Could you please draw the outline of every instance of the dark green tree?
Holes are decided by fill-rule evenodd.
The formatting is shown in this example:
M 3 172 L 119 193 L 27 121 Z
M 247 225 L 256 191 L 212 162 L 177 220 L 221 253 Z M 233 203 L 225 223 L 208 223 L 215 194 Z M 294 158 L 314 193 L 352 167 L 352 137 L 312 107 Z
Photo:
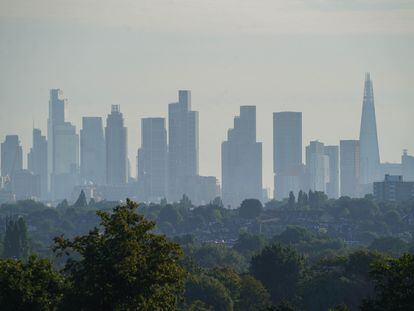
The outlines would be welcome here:
M 245 199 L 241 204 L 240 208 L 239 209 L 239 213 L 240 217 L 247 219 L 253 219 L 259 217 L 262 212 L 263 208 L 262 204 L 259 200 L 255 199 Z
M 9 311 L 22 310 L 56 310 L 63 296 L 65 283 L 63 277 L 53 269 L 51 263 L 45 259 L 39 259 L 34 256 L 30 256 L 26 264 L 22 260 L 6 259 L 0 259 L 0 302 L 1 310 Z
M 253 257 L 251 261 L 250 270 L 252 276 L 261 281 L 271 295 L 272 301 L 276 304 L 286 300 L 294 299 L 297 293 L 299 281 L 303 272 L 304 264 L 303 258 L 290 247 L 284 247 L 279 244 L 274 244 L 264 248 L 261 253 Z
M 74 204 L 73 207 L 77 208 L 81 208 L 89 206 L 88 205 L 85 193 L 84 194 L 84 190 L 81 190 L 80 194 L 77 200 Z
M 232 248 L 247 258 L 249 258 L 254 254 L 262 250 L 266 243 L 266 242 L 263 236 L 255 235 L 246 232 L 242 232 L 239 236 L 238 240 L 237 240 Z
M 236 304 L 235 309 L 240 311 L 261 310 L 267 310 L 271 305 L 270 296 L 266 289 L 261 282 L 249 275 L 244 275 L 241 279 L 240 297 Z
M 20 217 L 16 220 L 12 219 L 8 219 L 6 222 L 6 230 L 3 245 L 4 243 L 3 254 L 3 258 L 27 259 L 29 254 L 29 243 L 26 223 L 22 217 Z
M 102 232 L 97 227 L 86 235 L 77 237 L 72 240 L 66 239 L 62 236 L 55 239 L 55 250 L 58 255 L 69 256 L 64 269 L 71 286 L 65 296 L 64 303 L 65 309 L 76 310 L 161 310 L 174 309 L 176 305 L 178 296 L 182 291 L 184 273 L 178 262 L 182 254 L 180 247 L 163 236 L 151 233 L 155 226 L 154 222 L 148 221 L 141 215 L 136 213 L 138 205 L 128 199 L 125 205 L 115 207 L 112 214 L 104 211 L 97 212 L 101 220 Z
M 295 208 L 295 204 L 296 200 L 295 201 L 295 196 L 291 190 L 289 193 L 288 206 L 290 209 L 294 209 Z

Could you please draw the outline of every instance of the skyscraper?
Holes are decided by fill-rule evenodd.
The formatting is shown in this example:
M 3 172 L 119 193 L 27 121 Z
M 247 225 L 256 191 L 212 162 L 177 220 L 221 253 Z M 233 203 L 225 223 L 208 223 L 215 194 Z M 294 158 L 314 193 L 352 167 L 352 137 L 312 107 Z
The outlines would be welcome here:
M 363 103 L 361 122 L 360 133 L 360 181 L 362 185 L 370 185 L 367 187 L 363 187 L 372 190 L 372 183 L 378 179 L 378 172 L 380 161 L 378 142 L 376 123 L 376 119 L 374 102 L 373 87 L 372 81 L 368 72 L 365 76 L 365 81 Z
M 12 178 L 15 172 L 22 170 L 23 166 L 22 161 L 22 147 L 21 147 L 18 135 L 7 135 L 4 142 L 1 145 L 1 176 L 8 176 Z
M 167 175 L 167 133 L 164 118 L 143 118 L 141 121 L 141 147 L 138 151 L 138 166 L 137 170 L 138 174 L 138 180 L 141 199 L 145 201 L 158 201 L 161 199 L 166 197 Z
M 48 130 L 48 176 L 49 174 L 48 188 L 51 189 L 50 180 L 51 175 L 54 173 L 55 167 L 55 126 L 65 123 L 65 112 L 67 100 L 63 99 L 63 92 L 59 89 L 51 89 L 50 92 L 49 107 Z
M 228 130 L 227 141 L 222 142 L 222 197 L 225 205 L 229 205 L 233 208 L 237 208 L 244 199 L 251 198 L 262 200 L 262 143 L 256 141 L 256 106 L 240 106 L 240 116 L 234 117 L 234 127 Z
M 45 136 L 43 136 L 40 129 L 33 129 L 33 138 L 32 147 L 28 155 L 28 170 L 35 175 L 39 176 L 40 182 L 40 195 L 43 199 L 47 197 L 48 191 L 48 156 L 47 141 Z
M 102 117 L 83 117 L 82 122 L 82 128 L 80 132 L 81 171 L 81 175 L 83 182 L 91 182 L 96 185 L 104 185 L 106 180 L 105 168 L 106 170 L 105 155 L 105 141 L 102 122 Z
M 290 191 L 297 193 L 301 188 L 301 183 L 303 179 L 302 148 L 302 112 L 279 112 L 273 114 L 273 166 L 275 176 L 274 177 L 274 198 L 281 199 L 288 197 Z
M 112 105 L 111 114 L 108 115 L 107 120 L 107 124 L 105 129 L 106 151 L 106 181 L 108 185 L 123 185 L 127 183 L 128 171 L 127 144 L 127 130 L 124 124 L 124 120 L 119 105 Z
M 329 160 L 329 180 L 326 185 L 326 193 L 329 198 L 333 198 L 335 199 L 339 198 L 339 190 L 340 192 L 339 185 L 340 185 L 339 180 L 340 175 L 339 164 L 339 146 L 325 146 L 325 154 Z
M 405 181 L 414 181 L 414 156 L 408 155 L 408 154 L 407 150 L 404 150 L 403 153 L 401 160 L 402 166 L 402 171 L 403 177 Z
M 182 195 L 193 191 L 193 189 L 187 189 L 188 181 L 198 175 L 199 163 L 199 132 L 198 111 L 191 111 L 191 91 L 187 90 L 180 90 L 178 94 L 179 98 L 179 102 L 169 104 L 168 115 L 169 119 L 168 128 L 169 126 L 168 165 L 168 192 L 169 200 L 174 201 L 180 199 Z
M 325 153 L 325 148 L 324 144 L 318 141 L 311 141 L 309 146 L 306 147 L 306 169 L 309 189 L 313 191 L 320 191 L 326 193 L 326 186 L 329 181 L 329 157 Z
M 340 182 L 341 196 L 358 197 L 360 196 L 360 155 L 360 142 L 357 140 L 340 140 Z

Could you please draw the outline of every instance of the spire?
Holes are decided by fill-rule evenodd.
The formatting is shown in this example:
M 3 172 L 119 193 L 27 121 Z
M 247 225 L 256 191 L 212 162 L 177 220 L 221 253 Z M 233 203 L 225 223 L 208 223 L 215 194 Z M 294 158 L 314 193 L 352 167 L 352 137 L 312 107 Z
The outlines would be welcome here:
M 370 77 L 370 73 L 366 73 L 365 75 L 364 94 L 361 120 L 360 135 L 360 175 L 362 184 L 367 184 L 371 183 L 377 179 L 379 165 L 380 161 L 377 132 L 375 111 L 373 89 L 373 84 Z

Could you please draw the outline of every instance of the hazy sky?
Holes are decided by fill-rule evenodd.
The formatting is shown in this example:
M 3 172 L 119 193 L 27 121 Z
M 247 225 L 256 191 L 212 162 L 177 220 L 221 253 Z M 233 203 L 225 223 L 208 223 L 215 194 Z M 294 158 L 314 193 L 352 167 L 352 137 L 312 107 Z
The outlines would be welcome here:
M 135 167 L 136 151 L 140 144 L 140 118 L 150 116 L 167 116 L 167 103 L 177 100 L 177 89 L 192 89 L 193 109 L 200 111 L 200 174 L 220 176 L 220 146 L 241 105 L 257 105 L 258 139 L 263 142 L 263 174 L 265 187 L 273 188 L 272 157 L 272 112 L 290 110 L 303 112 L 304 147 L 311 140 L 318 139 L 327 144 L 338 144 L 340 139 L 358 139 L 364 72 L 370 71 L 374 82 L 381 160 L 397 162 L 404 147 L 414 154 L 414 0 L 143 0 L 60 0 L 46 1 L 0 0 L 0 140 L 7 134 L 19 134 L 26 153 L 30 147 L 32 123 L 46 131 L 49 88 L 61 88 L 69 101 L 68 120 L 80 127 L 82 116 L 106 116 L 112 104 L 120 104 L 128 129 L 130 162 Z

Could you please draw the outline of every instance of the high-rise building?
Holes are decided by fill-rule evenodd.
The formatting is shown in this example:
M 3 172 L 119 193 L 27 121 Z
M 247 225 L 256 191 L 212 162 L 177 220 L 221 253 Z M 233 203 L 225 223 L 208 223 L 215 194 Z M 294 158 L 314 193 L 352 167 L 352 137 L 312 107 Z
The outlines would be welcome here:
M 360 142 L 357 140 L 340 140 L 340 182 L 341 196 L 358 197 L 360 196 L 360 166 Z
M 198 176 L 199 162 L 199 132 L 198 111 L 191 111 L 191 91 L 187 90 L 180 90 L 178 94 L 179 98 L 178 102 L 169 104 L 168 115 L 169 138 L 168 147 L 168 194 L 169 200 L 174 201 L 179 200 L 183 195 L 193 191 L 193 189 L 186 189 L 188 184 L 188 179 Z
M 124 185 L 127 183 L 128 173 L 127 140 L 127 129 L 124 125 L 124 120 L 119 105 L 113 105 L 111 111 L 107 118 L 107 124 L 105 129 L 106 151 L 106 181 L 108 185 Z
M 229 205 L 233 208 L 237 208 L 244 199 L 251 198 L 262 200 L 262 143 L 256 141 L 256 106 L 240 106 L 240 116 L 234 117 L 234 127 L 228 130 L 227 141 L 222 142 L 222 198 L 225 205 Z
M 273 114 L 273 167 L 275 176 L 274 177 L 274 198 L 281 199 L 288 197 L 290 191 L 297 193 L 301 190 L 304 171 L 302 160 L 302 112 L 279 112 Z
M 363 188 L 369 189 L 368 192 L 372 192 L 372 183 L 379 178 L 378 173 L 380 161 L 377 132 L 373 88 L 372 80 L 370 78 L 370 74 L 366 72 L 365 81 L 363 103 L 361 122 L 360 133 L 360 182 Z
M 326 186 L 329 181 L 329 157 L 325 153 L 325 148 L 324 144 L 318 141 L 311 141 L 309 146 L 306 147 L 306 168 L 308 184 L 310 190 L 315 191 L 320 191 L 326 193 Z
M 96 185 L 104 185 L 106 180 L 105 168 L 106 170 L 105 153 L 105 141 L 102 122 L 102 117 L 83 117 L 82 122 L 82 128 L 80 132 L 80 155 L 81 163 L 80 168 L 82 181 L 85 183 L 92 183 Z
M 329 180 L 326 185 L 326 193 L 329 198 L 335 199 L 339 198 L 339 190 L 340 192 L 339 184 L 340 186 L 339 179 L 340 174 L 339 165 L 339 146 L 325 146 L 325 154 L 329 160 Z
M 407 150 L 404 150 L 403 153 L 401 162 L 402 164 L 402 171 L 403 177 L 405 181 L 414 181 L 414 156 L 412 156 L 408 155 Z
M 137 157 L 138 161 L 137 173 L 141 200 L 154 202 L 166 197 L 167 177 L 167 133 L 164 118 L 143 118 L 141 121 L 141 148 L 139 148 Z
M 399 175 L 389 175 L 387 174 L 382 182 L 373 182 L 373 188 L 374 198 L 378 201 L 383 201 L 400 202 L 409 201 L 414 199 L 414 181 L 403 181 L 403 176 Z
M 34 175 L 39 176 L 40 182 L 40 197 L 44 199 L 47 198 L 48 190 L 48 156 L 47 141 L 45 136 L 43 136 L 40 129 L 33 129 L 33 138 L 32 147 L 28 155 L 28 170 L 34 174 Z
M 48 151 L 48 189 L 51 189 L 50 179 L 55 170 L 56 155 L 55 154 L 55 127 L 64 123 L 65 121 L 65 112 L 67 103 L 67 99 L 63 99 L 63 92 L 59 89 L 51 89 L 50 92 L 49 106 L 48 129 L 48 145 L 47 143 Z
M 13 174 L 23 168 L 22 155 L 22 148 L 19 139 L 18 135 L 7 135 L 4 142 L 1 145 L 1 176 L 8 176 L 13 179 Z

